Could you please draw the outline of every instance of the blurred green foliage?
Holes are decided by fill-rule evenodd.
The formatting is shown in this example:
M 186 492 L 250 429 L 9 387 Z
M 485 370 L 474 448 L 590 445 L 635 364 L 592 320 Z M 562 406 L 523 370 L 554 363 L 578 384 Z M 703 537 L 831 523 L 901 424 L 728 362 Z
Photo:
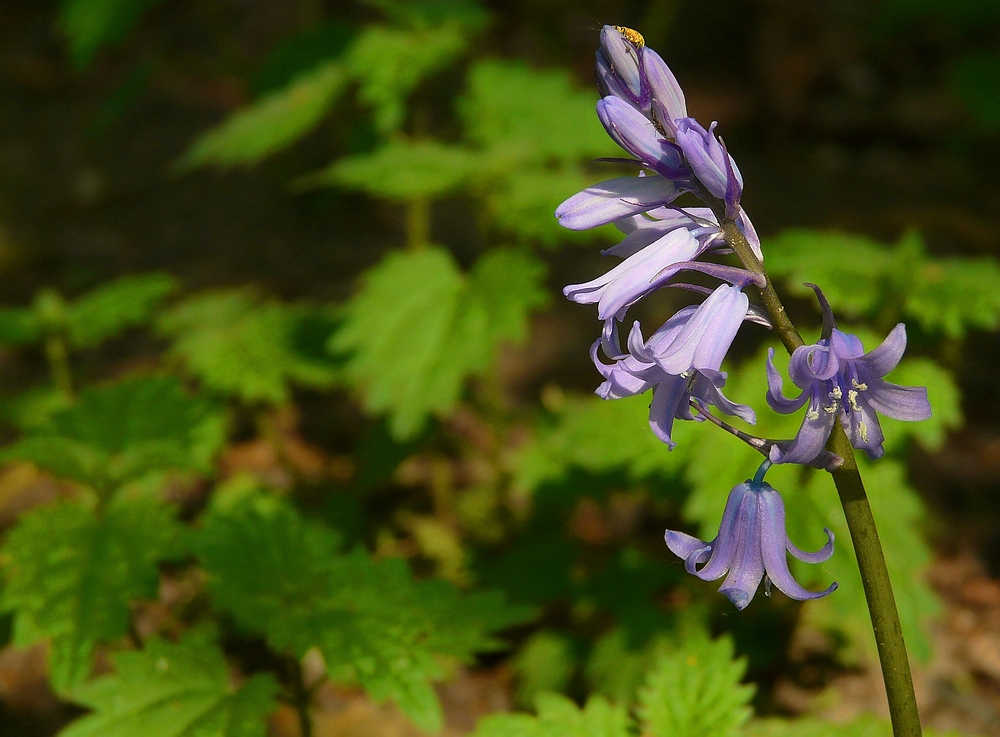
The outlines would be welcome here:
M 889 725 L 869 717 L 838 726 L 806 716 L 795 720 L 754 718 L 757 673 L 783 657 L 793 630 L 826 633 L 831 662 L 845 668 L 872 662 L 872 638 L 844 515 L 826 473 L 776 466 L 768 478 L 785 496 L 789 536 L 802 548 L 820 547 L 825 526 L 837 534 L 836 554 L 823 566 L 792 565 L 796 577 L 811 588 L 841 583 L 835 595 L 804 605 L 760 599 L 779 636 L 744 611 L 736 636 L 711 637 L 730 607 L 713 586 L 688 577 L 659 541 L 664 526 L 714 538 L 728 490 L 755 471 L 760 455 L 704 423 L 677 423 L 672 454 L 648 431 L 648 396 L 605 402 L 518 367 L 526 352 L 545 354 L 558 318 L 545 314 L 557 286 L 546 281 L 555 248 L 608 235 L 561 231 L 551 214 L 559 202 L 602 176 L 590 160 L 617 153 L 594 115 L 595 95 L 567 71 L 484 55 L 477 46 L 492 18 L 475 0 L 367 0 L 335 20 L 316 20 L 274 47 L 248 84 L 257 97 L 193 141 L 175 169 L 252 167 L 311 138 L 328 138 L 334 157 L 283 174 L 294 193 L 323 188 L 368 198 L 401 215 L 400 247 L 371 257 L 352 295 L 322 304 L 295 303 L 248 289 L 188 293 L 167 274 L 134 275 L 107 282 L 74 299 L 43 289 L 29 306 L 0 309 L 0 343 L 29 357 L 41 346 L 52 377 L 7 398 L 2 414 L 9 427 L 0 462 L 49 474 L 56 500 L 22 514 L 2 542 L 0 608 L 11 615 L 16 646 L 47 642 L 50 680 L 60 697 L 91 710 L 64 729 L 64 735 L 255 737 L 281 702 L 309 718 L 303 660 L 321 660 L 317 678 L 362 689 L 374 701 L 391 700 L 424 731 L 440 730 L 446 720 L 435 686 L 462 665 L 488 667 L 502 658 L 512 674 L 518 713 L 486 715 L 472 733 L 478 737 L 538 737 L 889 735 Z M 857 234 L 794 229 L 765 240 L 766 265 L 783 291 L 813 299 L 801 282 L 820 283 L 841 319 L 870 327 L 855 330 L 872 349 L 898 321 L 908 322 L 917 347 L 889 379 L 928 387 L 935 416 L 919 425 L 885 420 L 887 458 L 864 467 L 912 654 L 924 662 L 932 655 L 927 626 L 940 606 L 924 575 L 931 559 L 924 506 L 909 478 L 907 457 L 914 443 L 932 453 L 963 423 L 953 347 L 1000 324 L 1000 268 L 991 258 L 937 258 L 915 231 L 888 245 Z M 124 39 L 155 0 L 65 0 L 56 19 L 78 66 Z M 993 52 L 956 59 L 949 84 L 985 132 L 997 127 Z M 82 356 L 130 330 L 153 336 L 151 356 L 99 380 L 79 370 Z M 878 12 L 889 30 L 940 16 L 962 28 L 996 10 L 979 2 L 943 4 L 885 2 Z M 749 358 L 729 366 L 728 396 L 763 410 L 764 349 L 747 345 Z M 455 253 L 437 242 L 436 211 L 459 206 L 467 235 Z M 304 441 L 293 424 L 305 397 L 318 397 L 330 417 Z M 755 435 L 792 437 L 801 418 L 761 413 Z M 154 598 L 169 613 L 152 634 L 137 630 L 138 609 Z M 181 583 L 191 591 L 181 603 L 167 601 L 160 588 Z M 257 476 L 240 476 L 241 459 Z

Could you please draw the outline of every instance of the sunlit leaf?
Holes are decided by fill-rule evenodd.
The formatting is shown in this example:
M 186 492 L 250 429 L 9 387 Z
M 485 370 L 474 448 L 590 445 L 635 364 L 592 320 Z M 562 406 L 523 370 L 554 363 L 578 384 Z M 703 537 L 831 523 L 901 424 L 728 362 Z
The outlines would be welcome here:
M 385 134 L 397 131 L 404 121 L 408 96 L 425 78 L 448 65 L 464 52 L 471 40 L 470 34 L 458 22 L 408 29 L 372 25 L 360 32 L 343 60 L 348 72 L 360 82 L 359 98 L 373 108 L 376 127 Z
M 251 165 L 295 142 L 311 130 L 328 111 L 347 80 L 344 70 L 338 63 L 327 62 L 294 79 L 289 85 L 236 112 L 221 125 L 201 135 L 198 139 L 177 163 L 178 169 L 185 170 L 207 165 L 227 168 L 239 165 Z
M 568 698 L 554 694 L 546 693 L 538 696 L 536 702 L 538 715 L 534 717 L 523 714 L 492 714 L 481 719 L 471 737 L 628 737 L 631 733 L 629 716 L 624 707 L 611 705 L 600 696 L 592 696 L 582 710 Z
M 170 510 L 148 497 L 112 502 L 99 516 L 82 505 L 66 503 L 33 511 L 21 519 L 2 546 L 5 586 L 0 594 L 0 607 L 15 614 L 15 642 L 22 647 L 43 638 L 50 639 L 50 666 L 52 682 L 58 691 L 70 689 L 90 673 L 95 644 L 117 640 L 128 632 L 131 601 L 155 595 L 158 583 L 157 562 L 179 554 L 179 528 Z
M 188 395 L 177 379 L 169 377 L 137 377 L 119 383 L 85 389 L 74 404 L 49 415 L 31 428 L 32 434 L 1 450 L 0 460 L 28 460 L 60 476 L 94 486 L 109 482 L 120 483 L 156 470 L 206 470 L 222 442 L 224 429 L 223 418 L 208 401 Z
M 269 733 L 266 718 L 276 707 L 277 682 L 271 674 L 255 674 L 238 686 L 234 686 L 223 653 L 205 631 L 189 631 L 177 645 L 160 639 L 150 640 L 141 651 L 120 653 L 114 657 L 116 672 L 73 690 L 72 697 L 75 702 L 90 708 L 93 712 L 73 722 L 60 733 L 60 737 L 131 737 L 142 734 L 158 737 L 264 737 Z
M 462 274 L 448 253 L 437 248 L 422 251 L 390 254 L 377 266 L 367 273 L 362 289 L 345 307 L 343 325 L 331 340 L 331 350 L 348 355 L 344 370 L 350 382 L 362 390 L 368 410 L 390 415 L 390 429 L 398 440 L 417 433 L 429 415 L 445 413 L 458 402 L 466 376 L 484 371 L 491 365 L 499 341 L 523 337 L 526 315 L 546 299 L 540 284 L 543 266 L 527 254 L 494 250 L 476 263 L 469 278 Z
M 479 61 L 470 69 L 467 86 L 459 105 L 467 137 L 494 157 L 504 152 L 512 168 L 530 161 L 552 161 L 575 163 L 600 156 L 622 155 L 609 140 L 594 112 L 598 96 L 594 90 L 576 84 L 565 70 L 532 70 L 521 62 Z
M 469 175 L 473 173 L 477 163 L 475 158 L 468 150 L 431 141 L 413 141 L 393 140 L 371 153 L 340 158 L 323 171 L 305 177 L 300 181 L 306 185 L 334 185 L 362 191 L 373 197 L 402 201 L 418 198 L 435 198 L 457 189 Z
M 126 328 L 144 324 L 151 319 L 153 311 L 163 300 L 177 289 L 177 283 L 169 274 L 151 273 L 125 277 L 105 283 L 72 302 L 67 311 L 67 332 L 70 343 L 76 347 L 92 347 L 118 334 Z
M 301 349 L 296 340 L 299 331 L 317 312 L 306 306 L 285 304 L 272 300 L 262 300 L 249 291 L 225 291 L 198 295 L 176 305 L 159 319 L 158 330 L 174 339 L 172 351 L 210 389 L 235 396 L 246 402 L 281 403 L 287 401 L 293 384 L 320 388 L 330 386 L 337 376 L 331 362 L 314 356 Z
M 505 604 L 498 594 L 483 591 L 464 596 L 444 580 L 414 582 L 404 561 L 395 558 L 376 562 L 361 549 L 347 555 L 334 553 L 338 544 L 332 532 L 320 524 L 307 521 L 284 503 L 264 496 L 249 496 L 207 516 L 194 545 L 208 573 L 214 606 L 230 615 L 246 630 L 264 635 L 272 648 L 301 656 L 312 647 L 320 648 L 332 677 L 357 679 L 375 700 L 393 699 L 421 727 L 432 730 L 441 727 L 441 708 L 430 683 L 445 675 L 435 656 L 448 655 L 467 661 L 474 653 L 500 647 L 492 633 L 530 617 L 530 610 Z
M 753 685 L 740 684 L 746 670 L 746 659 L 734 659 L 732 642 L 727 636 L 714 641 L 703 638 L 690 638 L 678 648 L 659 657 L 648 677 L 646 685 L 640 692 L 638 712 L 645 726 L 644 732 L 654 737 L 736 737 L 753 712 L 748 705 L 755 690 Z

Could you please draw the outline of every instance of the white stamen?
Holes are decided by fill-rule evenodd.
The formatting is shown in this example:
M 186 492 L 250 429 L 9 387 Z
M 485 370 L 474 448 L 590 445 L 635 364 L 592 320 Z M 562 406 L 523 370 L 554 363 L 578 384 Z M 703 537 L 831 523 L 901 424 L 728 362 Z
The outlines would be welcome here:
M 824 406 L 823 409 L 825 413 L 831 414 L 837 411 L 837 405 L 831 405 L 829 406 Z
M 808 421 L 814 421 L 819 418 L 819 412 L 816 410 L 808 410 L 805 416 Z
M 867 390 L 868 388 L 867 384 L 859 382 L 855 379 L 851 379 L 852 386 L 860 392 Z
M 858 427 L 859 433 L 863 442 L 868 443 L 868 429 L 865 422 L 859 422 Z
M 838 386 L 832 390 L 829 394 L 833 399 L 838 400 L 842 398 L 842 389 Z

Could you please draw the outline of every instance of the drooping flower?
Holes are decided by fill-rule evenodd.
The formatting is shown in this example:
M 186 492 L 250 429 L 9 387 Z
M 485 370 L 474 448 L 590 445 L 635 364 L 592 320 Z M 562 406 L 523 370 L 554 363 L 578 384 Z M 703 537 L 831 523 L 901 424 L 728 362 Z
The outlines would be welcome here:
M 595 392 L 605 400 L 637 395 L 653 389 L 653 397 L 650 407 L 650 425 L 655 434 L 672 449 L 675 445 L 670 436 L 674 419 L 701 420 L 701 415 L 693 415 L 689 402 L 693 399 L 702 407 L 714 406 L 726 414 L 738 416 L 753 425 L 756 418 L 750 407 L 732 402 L 721 393 L 727 376 L 719 371 L 722 361 L 748 311 L 748 299 L 739 288 L 723 284 L 700 305 L 681 309 L 647 340 L 643 341 L 639 322 L 634 323 L 628 338 L 628 353 L 609 355 L 615 362 L 609 365 L 600 360 L 597 349 L 603 344 L 608 352 L 609 339 L 596 341 L 591 348 L 592 359 L 605 380 Z
M 706 542 L 682 532 L 669 530 L 665 531 L 665 542 L 673 553 L 684 559 L 686 571 L 708 582 L 726 576 L 719 590 L 741 611 L 753 598 L 762 580 L 765 584 L 765 593 L 769 595 L 772 584 L 789 597 L 796 600 L 816 599 L 832 593 L 839 585 L 835 582 L 822 592 L 809 591 L 796 582 L 788 567 L 786 552 L 806 563 L 822 563 L 833 555 L 834 534 L 827 528 L 828 543 L 816 553 L 805 553 L 792 543 L 786 534 L 784 505 L 779 493 L 768 484 L 755 478 L 735 486 L 729 495 L 718 534 L 714 540 Z

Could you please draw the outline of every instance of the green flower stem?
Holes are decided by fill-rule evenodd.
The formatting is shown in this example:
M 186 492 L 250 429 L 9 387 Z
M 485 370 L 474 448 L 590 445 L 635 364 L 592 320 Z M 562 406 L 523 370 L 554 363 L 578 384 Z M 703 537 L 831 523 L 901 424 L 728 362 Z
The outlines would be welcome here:
M 417 197 L 410 200 L 406 203 L 406 238 L 407 248 L 413 251 L 420 250 L 429 245 L 430 239 L 431 220 L 430 203 L 426 198 Z
M 906 649 L 890 579 L 875 522 L 852 447 L 841 425 L 836 422 L 827 448 L 843 458 L 843 464 L 832 473 L 851 535 L 867 601 L 886 689 L 894 737 L 921 737 L 921 728 Z M 805 343 L 788 317 L 762 264 L 752 251 L 748 242 L 733 220 L 725 218 L 720 202 L 714 207 L 727 241 L 745 268 L 768 278 L 760 292 L 761 298 L 778 336 L 789 353 Z
M 69 366 L 67 345 L 64 337 L 59 334 L 53 334 L 45 338 L 45 348 L 46 356 L 53 382 L 58 390 L 67 397 L 73 397 L 73 385 Z

